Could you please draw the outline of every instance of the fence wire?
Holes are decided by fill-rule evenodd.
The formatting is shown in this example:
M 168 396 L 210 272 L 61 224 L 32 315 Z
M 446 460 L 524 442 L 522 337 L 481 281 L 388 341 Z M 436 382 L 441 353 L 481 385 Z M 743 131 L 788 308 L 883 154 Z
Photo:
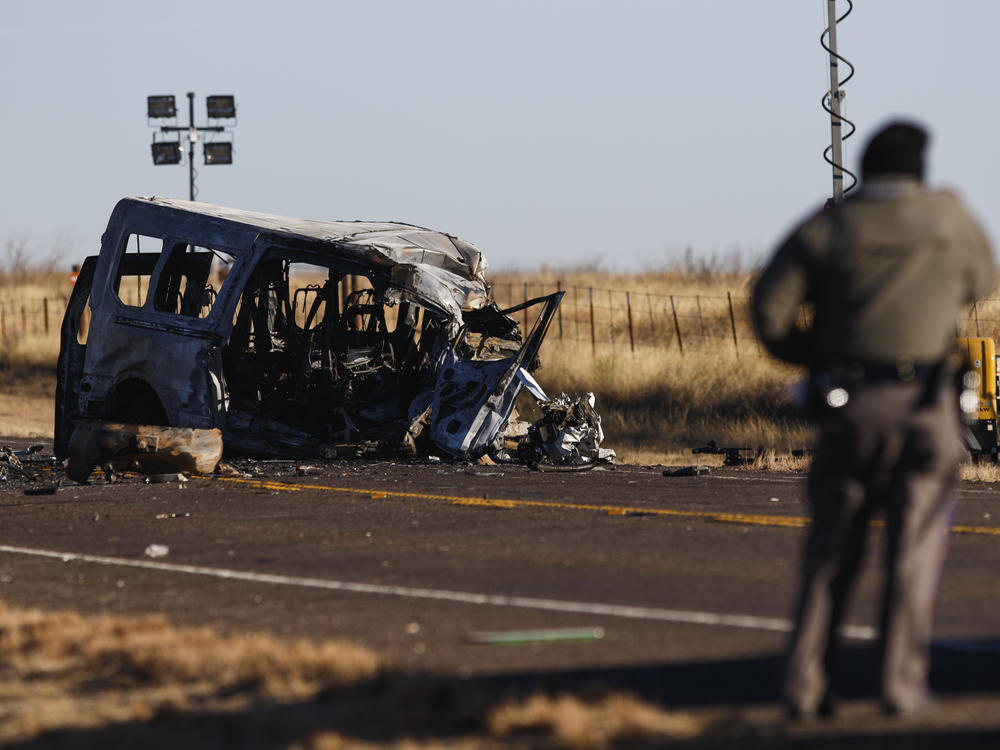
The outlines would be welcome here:
M 760 356 L 763 352 L 752 323 L 749 296 L 729 294 L 719 295 L 666 294 L 585 286 L 569 286 L 532 282 L 497 282 L 492 290 L 500 308 L 511 307 L 533 298 L 561 291 L 566 294 L 548 333 L 548 339 L 579 344 L 593 353 L 632 353 L 648 349 L 675 350 L 682 354 L 707 349 L 714 351 L 727 350 L 736 356 Z M 68 298 L 64 296 L 0 298 L 0 339 L 46 336 L 58 336 Z M 999 297 L 983 300 L 971 306 L 956 322 L 955 335 L 1000 338 L 1000 301 Z M 537 310 L 526 309 L 515 314 L 525 331 L 531 328 Z
M 15 298 L 0 299 L 0 339 L 19 338 L 43 336 L 58 336 L 59 330 L 68 300 L 66 296 L 43 296 L 39 297 Z

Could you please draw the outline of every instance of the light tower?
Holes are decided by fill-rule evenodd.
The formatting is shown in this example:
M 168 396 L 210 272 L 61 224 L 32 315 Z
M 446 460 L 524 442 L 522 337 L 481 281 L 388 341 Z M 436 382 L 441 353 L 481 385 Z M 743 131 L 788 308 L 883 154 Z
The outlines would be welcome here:
M 231 125 L 218 124 L 196 125 L 194 114 L 194 92 L 188 92 L 189 108 L 188 124 L 159 125 L 159 134 L 176 134 L 176 138 L 158 140 L 155 131 L 151 148 L 154 165 L 180 164 L 182 156 L 181 134 L 186 132 L 188 136 L 189 196 L 193 202 L 197 193 L 195 185 L 196 172 L 194 168 L 195 146 L 201 133 L 229 133 L 226 127 L 234 127 L 236 123 L 236 110 L 234 97 L 230 95 L 212 95 L 205 97 L 208 121 L 232 120 Z M 147 97 L 147 117 L 149 121 L 156 119 L 174 119 L 178 116 L 174 95 L 155 95 Z M 209 165 L 232 163 L 233 143 L 231 137 L 226 140 L 203 142 L 204 164 Z

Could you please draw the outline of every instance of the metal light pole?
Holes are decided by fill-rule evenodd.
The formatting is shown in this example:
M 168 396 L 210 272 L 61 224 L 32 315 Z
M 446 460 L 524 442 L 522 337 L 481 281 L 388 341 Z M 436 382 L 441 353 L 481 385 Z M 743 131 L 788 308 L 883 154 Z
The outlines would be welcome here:
M 840 104 L 842 92 L 839 87 L 839 80 L 836 26 L 836 0 L 827 0 L 828 12 L 828 34 L 830 75 L 830 93 L 829 100 L 831 120 L 831 135 L 833 171 L 833 199 L 838 202 L 843 198 L 843 174 L 842 167 L 843 161 Z
M 199 139 L 199 133 L 221 133 L 228 132 L 225 125 L 196 125 L 194 111 L 195 92 L 187 92 L 189 107 L 188 124 L 168 125 L 159 125 L 160 133 L 178 133 L 178 140 L 157 142 L 154 134 L 154 141 L 152 145 L 154 165 L 181 163 L 180 134 L 186 132 L 188 137 L 189 197 L 194 202 L 196 194 L 195 179 L 197 173 L 194 167 L 195 145 Z M 235 103 L 232 95 L 217 95 L 206 97 L 208 119 L 235 119 Z M 147 98 L 147 118 L 176 118 L 176 109 L 173 95 L 166 96 L 151 96 Z M 232 141 L 203 143 L 205 164 L 232 164 Z
M 838 23 L 848 16 L 853 8 L 853 0 L 847 0 L 848 10 L 838 18 L 836 14 L 836 0 L 826 0 L 827 8 L 828 26 L 821 35 L 821 45 L 829 53 L 830 88 L 821 101 L 822 106 L 830 114 L 831 134 L 831 144 L 824 150 L 823 157 L 832 167 L 833 189 L 833 202 L 840 202 L 845 194 L 857 184 L 857 176 L 843 166 L 843 142 L 855 132 L 855 124 L 842 115 L 841 105 L 846 93 L 840 88 L 854 75 L 854 69 L 850 62 L 838 54 L 836 28 Z M 839 77 L 839 65 L 842 61 L 849 69 L 848 75 L 841 81 Z M 853 182 L 845 188 L 844 181 L 845 173 L 853 178 Z M 844 133 L 844 123 L 851 129 Z

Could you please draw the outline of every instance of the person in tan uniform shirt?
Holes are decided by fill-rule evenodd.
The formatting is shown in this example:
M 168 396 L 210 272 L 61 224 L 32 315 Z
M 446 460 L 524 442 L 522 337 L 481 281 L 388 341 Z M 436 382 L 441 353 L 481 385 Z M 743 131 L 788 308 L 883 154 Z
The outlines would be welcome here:
M 881 691 L 886 713 L 913 713 L 927 703 L 932 609 L 945 552 L 956 471 L 963 454 L 954 378 L 945 362 L 954 345 L 955 320 L 962 308 L 989 293 L 995 283 L 995 266 L 989 240 L 955 195 L 923 186 L 926 131 L 913 123 L 893 122 L 877 133 L 867 145 L 862 162 L 862 186 L 857 195 L 824 209 L 794 229 L 764 268 L 753 289 L 753 316 L 762 343 L 775 357 L 808 367 L 819 438 L 807 485 L 812 523 L 806 540 L 794 630 L 789 647 L 783 693 L 792 716 L 827 715 L 836 707 L 829 676 L 837 650 L 837 632 L 860 561 L 870 519 L 884 513 L 886 524 L 885 584 L 881 617 Z

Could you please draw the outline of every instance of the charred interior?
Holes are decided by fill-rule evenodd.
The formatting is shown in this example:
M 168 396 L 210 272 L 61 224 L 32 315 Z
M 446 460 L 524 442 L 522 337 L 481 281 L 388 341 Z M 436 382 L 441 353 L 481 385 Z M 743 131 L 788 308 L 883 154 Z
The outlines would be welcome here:
M 223 348 L 223 365 L 230 412 L 244 412 L 282 421 L 331 444 L 346 444 L 361 440 L 394 442 L 405 440 L 412 428 L 408 409 L 418 394 L 434 387 L 433 361 L 448 343 L 445 313 L 415 303 L 379 275 L 366 276 L 322 264 L 318 260 L 272 250 L 255 269 L 238 300 L 231 336 Z M 457 343 L 466 359 L 502 359 L 517 353 L 522 341 L 518 324 L 491 307 L 470 319 Z

